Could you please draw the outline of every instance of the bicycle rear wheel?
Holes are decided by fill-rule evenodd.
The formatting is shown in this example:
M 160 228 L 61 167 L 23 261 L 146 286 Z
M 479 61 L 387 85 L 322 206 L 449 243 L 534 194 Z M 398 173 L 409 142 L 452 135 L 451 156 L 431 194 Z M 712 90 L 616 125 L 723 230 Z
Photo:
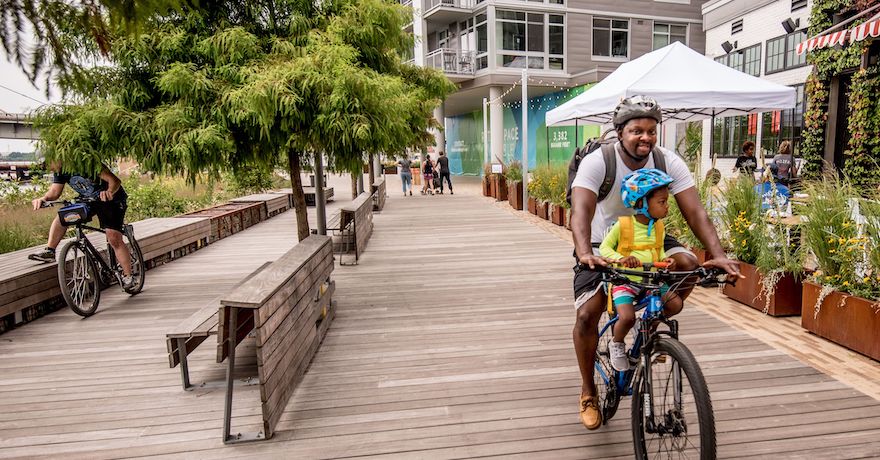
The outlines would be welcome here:
M 599 398 L 599 407 L 601 408 L 603 417 L 603 424 L 606 424 L 615 414 L 619 405 L 620 397 L 615 380 L 616 376 L 616 372 L 611 365 L 609 350 L 609 344 L 613 335 L 610 329 L 598 337 L 598 342 L 595 359 L 593 374 L 593 378 Z M 607 312 L 603 312 L 598 327 L 600 332 L 611 319 Z
M 716 458 L 716 444 L 714 415 L 707 385 L 698 364 L 690 351 L 679 341 L 669 338 L 661 338 L 656 341 L 651 352 L 650 369 L 640 368 L 634 388 L 632 411 L 632 424 L 635 453 L 637 459 L 666 458 L 690 458 L 706 460 Z M 646 395 L 646 374 L 651 378 L 652 395 Z M 653 402 L 654 414 L 646 414 L 648 400 Z
M 66 243 L 59 254 L 58 263 L 58 278 L 63 297 L 68 306 L 77 314 L 84 317 L 88 317 L 94 314 L 98 306 L 100 298 L 100 277 L 94 261 L 81 243 L 74 240 Z

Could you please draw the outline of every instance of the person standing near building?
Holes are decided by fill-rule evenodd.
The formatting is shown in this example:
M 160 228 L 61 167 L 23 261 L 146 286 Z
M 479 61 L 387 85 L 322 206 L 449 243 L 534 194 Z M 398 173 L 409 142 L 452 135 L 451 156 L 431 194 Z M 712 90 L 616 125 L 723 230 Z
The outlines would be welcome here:
M 776 165 L 777 171 L 774 175 L 776 182 L 789 186 L 797 177 L 798 172 L 796 162 L 792 153 L 791 143 L 788 141 L 782 141 L 779 146 L 777 155 L 774 155 L 773 164 Z
M 451 174 L 450 174 L 448 157 L 446 157 L 444 152 L 440 150 L 438 161 L 437 160 L 439 174 L 440 184 L 440 194 L 443 194 L 444 190 L 444 178 L 449 187 L 450 194 L 454 194 L 451 182 Z
M 398 165 L 400 169 L 400 176 L 402 183 L 402 187 L 404 196 L 406 196 L 408 190 L 411 197 L 412 193 L 412 181 L 411 166 L 411 162 L 409 158 L 405 158 L 398 161 Z
M 755 143 L 751 141 L 745 141 L 742 146 L 742 154 L 737 159 L 733 171 L 736 171 L 754 178 L 754 174 L 757 167 L 757 162 L 755 156 Z
M 429 189 L 432 196 L 435 192 L 433 182 L 436 166 L 429 155 L 425 155 L 425 160 L 422 165 L 422 171 L 424 183 L 421 193 L 425 196 L 427 194 Z

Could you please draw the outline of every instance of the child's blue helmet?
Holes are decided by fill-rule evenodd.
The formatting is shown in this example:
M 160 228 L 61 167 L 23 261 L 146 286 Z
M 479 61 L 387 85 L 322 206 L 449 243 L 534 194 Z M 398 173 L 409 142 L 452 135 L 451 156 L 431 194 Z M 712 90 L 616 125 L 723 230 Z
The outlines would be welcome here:
M 634 209 L 637 214 L 641 214 L 649 218 L 648 234 L 650 235 L 655 220 L 648 211 L 648 205 L 647 200 L 642 200 L 641 206 L 637 207 L 638 201 L 648 195 L 652 191 L 661 187 L 667 186 L 673 182 L 673 178 L 659 169 L 645 168 L 633 172 L 624 177 L 621 187 L 621 197 L 625 207 Z

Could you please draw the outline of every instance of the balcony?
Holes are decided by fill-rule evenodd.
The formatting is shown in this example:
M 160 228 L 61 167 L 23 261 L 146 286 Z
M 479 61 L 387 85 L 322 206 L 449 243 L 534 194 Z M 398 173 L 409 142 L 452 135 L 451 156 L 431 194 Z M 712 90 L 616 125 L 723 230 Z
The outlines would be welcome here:
M 423 16 L 427 23 L 427 33 L 433 32 L 433 30 L 441 25 L 444 27 L 448 24 L 466 19 L 472 15 L 473 8 L 475 4 L 475 0 L 424 0 L 424 11 Z
M 452 82 L 459 82 L 473 78 L 476 68 L 475 55 L 473 51 L 464 51 L 453 49 L 443 48 L 429 52 L 425 58 L 425 66 L 442 70 Z

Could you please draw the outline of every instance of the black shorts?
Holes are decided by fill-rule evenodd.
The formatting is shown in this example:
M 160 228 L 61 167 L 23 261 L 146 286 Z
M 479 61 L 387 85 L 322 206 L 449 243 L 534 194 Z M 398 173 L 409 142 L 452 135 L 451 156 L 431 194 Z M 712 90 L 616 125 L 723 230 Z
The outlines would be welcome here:
M 105 229 L 111 229 L 123 232 L 124 219 L 127 208 L 127 200 L 124 195 L 122 198 L 116 197 L 110 201 L 97 201 L 88 203 L 89 212 L 88 214 L 89 218 L 97 216 L 100 224 L 100 228 Z
M 577 263 L 573 269 L 574 273 L 573 286 L 576 305 L 579 299 L 585 294 L 595 291 L 601 283 L 601 275 L 594 271 L 587 269 L 578 269 Z M 679 242 L 673 237 L 666 235 L 664 239 L 664 251 L 669 255 L 676 253 L 685 251 L 690 252 Z M 598 243 L 594 243 L 594 247 L 597 247 Z M 674 248 L 680 248 L 674 251 Z

